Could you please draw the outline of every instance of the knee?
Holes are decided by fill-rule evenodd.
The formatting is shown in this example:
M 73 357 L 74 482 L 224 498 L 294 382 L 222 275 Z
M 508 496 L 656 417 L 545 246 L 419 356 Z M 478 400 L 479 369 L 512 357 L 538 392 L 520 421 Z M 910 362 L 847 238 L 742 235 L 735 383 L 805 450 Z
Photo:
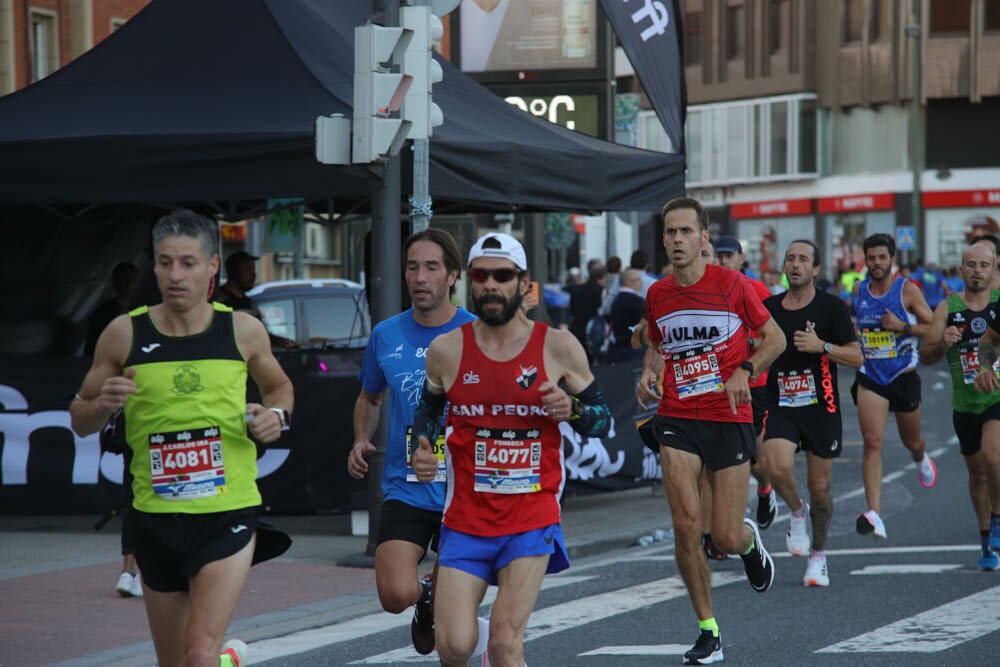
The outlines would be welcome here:
M 883 444 L 883 433 L 869 432 L 862 432 L 864 455 L 876 454 L 880 454 Z
M 404 612 L 415 603 L 405 592 L 399 590 L 393 589 L 382 590 L 378 590 L 379 600 L 384 611 L 394 614 L 398 614 Z
M 736 554 L 742 552 L 742 522 L 738 531 L 725 530 L 727 531 L 717 531 L 713 526 L 712 539 L 718 549 L 728 554 Z
M 452 665 L 458 664 L 466 665 L 471 657 L 476 645 L 475 636 L 462 636 L 450 631 L 442 624 L 435 624 L 435 649 L 438 653 L 442 663 Z
M 522 649 L 522 639 L 521 634 L 506 624 L 501 623 L 492 629 L 488 644 L 488 653 L 491 657 L 491 661 L 500 664 L 508 664 L 517 658 Z

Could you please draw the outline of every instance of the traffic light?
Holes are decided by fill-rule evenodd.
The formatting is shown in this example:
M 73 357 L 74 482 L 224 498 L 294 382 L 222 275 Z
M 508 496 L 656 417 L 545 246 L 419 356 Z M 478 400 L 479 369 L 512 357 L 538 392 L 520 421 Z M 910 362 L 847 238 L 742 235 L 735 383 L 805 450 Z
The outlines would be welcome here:
M 433 127 L 443 124 L 443 114 L 439 106 L 432 101 L 432 86 L 443 79 L 443 73 L 440 65 L 433 57 L 433 42 L 443 34 L 443 27 L 439 18 L 433 14 L 430 6 L 407 6 L 400 9 L 400 21 L 403 27 L 412 32 L 412 37 L 403 54 L 402 71 L 405 75 L 412 76 L 412 82 L 405 96 L 401 111 L 401 118 L 412 123 L 409 134 L 410 139 L 426 139 L 433 135 Z
M 370 24 L 355 28 L 354 111 L 352 154 L 352 163 L 369 163 L 399 152 L 409 133 L 411 122 L 393 114 L 399 111 L 412 80 L 411 76 L 392 71 L 394 65 L 401 65 L 402 57 L 412 38 L 412 31 L 399 27 L 387 27 Z

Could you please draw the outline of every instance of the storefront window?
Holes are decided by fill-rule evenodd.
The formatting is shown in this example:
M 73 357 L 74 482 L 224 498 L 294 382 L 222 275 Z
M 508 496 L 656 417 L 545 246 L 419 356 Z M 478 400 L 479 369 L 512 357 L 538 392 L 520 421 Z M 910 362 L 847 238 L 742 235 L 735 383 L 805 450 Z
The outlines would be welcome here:
M 743 220 L 739 221 L 737 227 L 738 237 L 743 247 L 744 253 L 752 271 L 760 278 L 765 270 L 771 269 L 781 272 L 785 252 L 792 241 L 799 239 L 814 240 L 814 219 L 810 216 L 794 216 L 789 217 Z
M 826 244 L 826 258 L 824 265 L 829 268 L 824 271 L 831 280 L 836 280 L 839 271 L 855 270 L 862 273 L 865 269 L 863 243 L 868 236 L 877 233 L 886 233 L 895 237 L 895 212 L 852 213 L 829 215 L 825 216 Z
M 971 238 L 979 234 L 990 233 L 996 235 L 1000 234 L 1000 208 L 958 208 L 954 209 L 926 209 L 925 214 L 927 240 L 926 257 L 927 262 L 936 264 L 944 268 L 960 265 L 962 253 Z
M 726 175 L 727 179 L 739 179 L 747 177 L 747 154 L 748 146 L 745 107 L 732 107 L 727 109 L 725 114 L 726 130 L 726 160 L 727 164 Z
M 943 2 L 939 1 L 930 3 L 930 31 L 932 35 L 942 35 L 968 33 L 970 28 L 971 10 L 971 0 L 950 0 Z

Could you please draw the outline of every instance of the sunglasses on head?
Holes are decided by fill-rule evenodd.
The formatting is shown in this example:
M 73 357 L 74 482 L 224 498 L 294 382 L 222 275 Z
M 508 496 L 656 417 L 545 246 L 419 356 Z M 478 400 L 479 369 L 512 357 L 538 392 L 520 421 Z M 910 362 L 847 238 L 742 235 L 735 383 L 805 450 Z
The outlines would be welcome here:
M 511 268 L 483 269 L 485 268 L 470 268 L 469 274 L 472 281 L 476 283 L 484 283 L 492 276 L 497 283 L 506 283 L 512 281 L 517 277 L 518 273 L 517 269 Z

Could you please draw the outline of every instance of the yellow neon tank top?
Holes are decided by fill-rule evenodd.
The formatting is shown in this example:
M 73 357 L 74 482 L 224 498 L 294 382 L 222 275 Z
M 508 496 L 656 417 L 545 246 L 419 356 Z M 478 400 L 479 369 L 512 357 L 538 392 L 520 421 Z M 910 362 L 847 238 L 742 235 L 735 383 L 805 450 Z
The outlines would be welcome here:
M 245 421 L 247 367 L 235 340 L 232 309 L 215 302 L 212 322 L 204 332 L 190 336 L 168 336 L 156 329 L 145 306 L 129 312 L 134 334 L 124 369 L 134 368 L 138 393 L 127 398 L 125 405 L 126 438 L 133 451 L 132 463 L 134 508 L 151 513 L 186 513 L 197 514 L 226 511 L 259 505 L 262 499 L 256 484 L 256 445 L 248 438 Z

